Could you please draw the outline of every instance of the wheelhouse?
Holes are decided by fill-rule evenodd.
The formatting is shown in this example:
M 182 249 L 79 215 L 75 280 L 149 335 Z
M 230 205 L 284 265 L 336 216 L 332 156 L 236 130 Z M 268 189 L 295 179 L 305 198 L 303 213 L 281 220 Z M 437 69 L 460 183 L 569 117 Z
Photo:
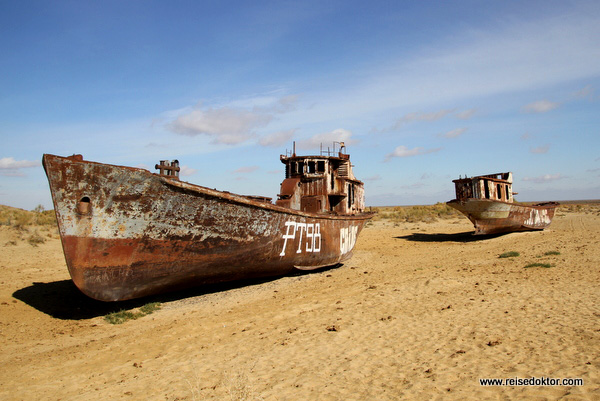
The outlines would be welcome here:
M 291 209 L 314 213 L 352 214 L 364 212 L 364 184 L 355 178 L 353 173 L 349 155 L 344 153 L 345 149 L 343 141 L 339 146 L 339 151 L 326 151 L 317 156 L 297 156 L 295 150 L 289 155 L 281 155 L 280 160 L 285 166 L 285 179 L 281 184 L 281 188 L 276 204 Z
M 498 200 L 511 203 L 514 201 L 512 189 L 512 172 L 506 172 L 472 177 L 468 178 L 467 177 L 454 180 L 456 193 L 456 199 L 460 201 L 465 200 L 470 198 Z

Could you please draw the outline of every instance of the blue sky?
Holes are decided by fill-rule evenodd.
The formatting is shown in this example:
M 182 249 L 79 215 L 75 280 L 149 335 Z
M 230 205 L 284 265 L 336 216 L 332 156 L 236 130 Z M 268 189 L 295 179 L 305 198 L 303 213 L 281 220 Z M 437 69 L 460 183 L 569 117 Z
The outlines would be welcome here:
M 31 210 L 39 204 L 52 208 L 48 185 L 40 162 L 43 152 L 61 155 L 82 154 L 86 160 L 150 168 L 160 159 L 178 159 L 183 166 L 182 179 L 192 183 L 242 194 L 276 197 L 284 172 L 278 157 L 296 141 L 299 154 L 318 154 L 319 145 L 345 140 L 357 177 L 365 182 L 367 206 L 441 203 L 454 198 L 453 178 L 512 170 L 518 201 L 600 199 L 600 3 L 596 1 L 272 1 L 0 1 L 0 203 Z

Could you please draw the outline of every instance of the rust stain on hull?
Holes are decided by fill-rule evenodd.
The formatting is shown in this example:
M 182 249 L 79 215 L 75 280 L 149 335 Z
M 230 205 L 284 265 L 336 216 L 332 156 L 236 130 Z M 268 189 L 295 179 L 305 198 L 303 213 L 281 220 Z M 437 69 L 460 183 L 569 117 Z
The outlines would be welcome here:
M 521 231 L 542 230 L 550 225 L 556 208 L 560 205 L 555 202 L 549 202 L 532 205 L 525 205 L 514 203 L 512 188 L 512 173 L 508 172 L 453 180 L 456 188 L 456 199 L 446 203 L 463 213 L 474 224 L 475 234 L 480 235 Z
M 305 187 L 309 185 L 318 192 L 317 176 L 306 177 L 306 169 L 290 175 L 281 186 L 289 192 L 289 179 L 297 181 L 293 197 L 298 199 L 297 209 L 271 203 L 268 198 L 242 196 L 190 184 L 164 174 L 154 174 L 142 169 L 84 161 L 81 156 L 63 157 L 45 154 L 42 160 L 48 178 L 68 269 L 76 286 L 89 297 L 104 301 L 117 301 L 204 284 L 247 278 L 288 274 L 295 269 L 312 269 L 339 263 L 350 257 L 357 237 L 372 214 L 363 212 L 363 198 L 345 202 L 343 210 L 339 205 L 332 206 L 327 203 L 327 193 L 323 194 L 321 209 L 302 211 L 301 206 L 313 208 L 316 203 L 309 201 L 320 195 L 312 193 Z M 323 187 L 332 186 L 326 177 L 339 180 L 345 189 L 348 181 L 362 191 L 362 183 L 351 176 L 340 180 L 332 171 L 322 173 Z M 282 156 L 284 164 L 298 161 L 325 160 L 333 164 L 345 162 L 342 157 L 314 157 L 308 160 L 293 155 L 290 159 Z M 337 207 L 341 212 L 328 210 Z M 338 201 L 338 193 L 331 200 Z

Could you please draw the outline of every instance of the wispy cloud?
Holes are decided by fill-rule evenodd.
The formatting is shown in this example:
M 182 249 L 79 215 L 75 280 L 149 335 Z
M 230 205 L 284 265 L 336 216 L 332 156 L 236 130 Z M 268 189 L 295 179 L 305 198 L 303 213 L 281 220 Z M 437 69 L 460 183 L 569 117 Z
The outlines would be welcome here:
M 408 123 L 421 121 L 430 122 L 437 121 L 443 118 L 454 111 L 453 109 L 445 109 L 431 112 L 410 112 L 399 118 L 389 127 L 382 130 L 373 130 L 378 131 L 386 132 L 399 130 L 403 126 Z
M 393 104 L 397 107 L 431 104 L 434 97 L 436 103 L 443 102 L 448 103 L 481 96 L 490 96 L 545 87 L 580 79 L 591 79 L 600 73 L 600 47 L 596 44 L 600 33 L 600 22 L 595 8 L 594 12 L 583 14 L 577 9 L 572 13 L 534 19 L 508 19 L 502 23 L 484 30 L 469 30 L 452 38 L 451 42 L 441 42 L 408 59 L 399 60 L 396 65 L 386 65 L 371 82 L 365 98 L 372 99 L 376 96 L 378 105 Z
M 566 178 L 566 177 L 559 173 L 557 174 L 548 174 L 536 177 L 524 177 L 523 180 L 524 181 L 536 183 L 543 183 L 555 181 L 560 180 Z
M 183 111 L 170 122 L 166 124 L 166 128 L 178 134 L 190 136 L 205 135 L 212 138 L 211 143 L 233 145 L 247 141 L 256 136 L 255 130 L 267 126 L 273 119 L 275 114 L 285 113 L 295 109 L 298 96 L 292 95 L 276 99 L 270 98 L 243 99 L 221 107 L 205 107 L 199 105 L 190 110 Z M 266 143 L 273 142 L 274 138 L 266 138 Z
M 401 189 L 407 190 L 411 190 L 423 188 L 427 185 L 426 184 L 422 182 L 415 182 L 415 183 L 403 185 L 400 186 Z
M 257 128 L 267 125 L 272 119 L 272 116 L 245 110 L 238 110 L 226 107 L 218 109 L 209 108 L 207 109 L 197 109 L 183 115 L 179 116 L 166 127 L 176 133 L 189 136 L 204 135 L 212 137 L 212 143 L 217 144 L 227 144 L 231 145 L 240 143 L 248 140 L 255 136 L 253 131 Z
M 197 173 L 197 169 L 194 169 L 187 166 L 181 166 L 180 169 L 180 176 L 191 176 Z
M 314 149 L 318 148 L 322 144 L 325 146 L 329 146 L 333 144 L 333 142 L 343 142 L 347 145 L 351 145 L 357 142 L 351 138 L 352 136 L 352 132 L 348 130 L 340 128 L 332 131 L 315 135 L 310 138 L 298 141 L 296 146 L 301 149 Z
M 18 161 L 11 157 L 7 157 L 0 159 L 0 169 L 16 169 L 25 168 L 36 167 L 40 165 L 40 161 L 30 161 L 24 160 Z
M 5 176 L 24 176 L 25 174 L 21 169 L 36 167 L 40 166 L 42 164 L 38 161 L 30 161 L 24 160 L 18 161 L 11 157 L 0 158 L 0 175 Z
M 549 151 L 550 145 L 543 145 L 545 146 L 541 146 L 533 148 L 530 149 L 530 152 L 536 154 L 545 154 Z
M 404 125 L 415 122 L 433 122 L 441 120 L 448 116 L 453 116 L 462 120 L 468 120 L 476 113 L 476 109 L 471 109 L 460 111 L 456 111 L 456 109 L 443 109 L 438 111 L 426 112 L 410 112 L 397 119 L 391 126 L 383 129 L 373 129 L 372 132 L 385 132 L 396 131 L 402 128 Z
M 594 97 L 595 92 L 594 88 L 590 85 L 588 85 L 583 88 L 573 93 L 574 98 L 592 100 Z
M 435 121 L 439 120 L 443 118 L 455 110 L 450 110 L 444 109 L 446 110 L 441 110 L 434 112 L 429 112 L 425 113 L 421 112 L 415 112 L 409 113 L 400 118 L 397 123 L 405 123 L 415 121 Z
M 457 113 L 456 116 L 458 118 L 463 120 L 467 120 L 474 116 L 477 110 L 475 109 L 468 109 L 470 110 L 465 110 Z
M 443 134 L 439 134 L 440 137 L 449 138 L 456 138 L 460 136 L 465 132 L 467 131 L 467 128 L 459 128 L 447 132 Z
M 385 160 L 386 162 L 393 158 L 397 157 L 401 158 L 414 156 L 427 154 L 437 152 L 443 148 L 426 149 L 422 147 L 417 147 L 410 149 L 403 145 L 400 146 L 396 147 L 394 151 L 386 155 Z
M 260 145 L 268 147 L 279 147 L 284 145 L 290 141 L 293 137 L 297 129 L 290 129 L 292 130 L 279 131 L 263 136 L 259 141 Z
M 368 177 L 364 178 L 365 182 L 366 181 L 372 182 L 381 180 L 381 176 L 379 174 L 375 174 L 375 175 Z
M 528 113 L 545 113 L 555 109 L 561 104 L 547 100 L 541 100 L 534 102 L 530 103 L 522 107 L 522 111 Z
M 259 166 L 244 166 L 246 167 L 241 167 L 233 171 L 234 174 L 248 174 L 257 171 L 259 168 Z

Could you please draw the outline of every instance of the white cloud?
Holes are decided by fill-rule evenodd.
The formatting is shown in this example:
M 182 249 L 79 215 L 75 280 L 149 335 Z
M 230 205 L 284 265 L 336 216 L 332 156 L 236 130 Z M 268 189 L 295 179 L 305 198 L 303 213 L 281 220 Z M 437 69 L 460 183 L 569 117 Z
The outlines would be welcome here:
M 292 130 L 279 131 L 263 136 L 259 141 L 259 145 L 270 147 L 279 147 L 284 145 L 290 141 L 294 135 L 297 129 L 290 129 Z
M 560 105 L 559 103 L 546 100 L 541 100 L 526 105 L 522 107 L 522 111 L 530 113 L 545 113 L 555 109 Z
M 329 146 L 333 146 L 333 142 L 344 142 L 346 146 L 356 143 L 356 141 L 351 138 L 352 132 L 348 130 L 339 128 L 332 131 L 315 135 L 313 137 L 303 140 L 297 141 L 297 148 L 304 149 L 315 149 L 319 148 L 321 144 L 326 148 Z
M 257 166 L 244 166 L 246 167 L 241 167 L 233 171 L 233 173 L 238 174 L 248 174 L 256 171 L 260 168 Z
M 467 120 L 471 118 L 476 112 L 478 110 L 474 109 L 469 109 L 457 113 L 456 116 L 458 118 L 463 120 Z
M 532 148 L 531 147 L 530 152 L 536 154 L 545 154 L 549 151 L 550 145 L 539 146 L 541 147 Z
M 567 178 L 559 173 L 557 174 L 548 174 L 536 177 L 524 177 L 522 181 L 526 181 L 536 183 L 542 183 L 554 181 Z
M 20 170 L 27 168 L 37 167 L 41 165 L 41 161 L 30 161 L 24 160 L 18 161 L 11 157 L 0 158 L 0 175 L 5 176 L 10 176 L 21 177 L 26 175 Z
M 454 138 L 458 137 L 468 130 L 466 129 L 468 128 L 459 128 L 447 132 L 443 134 L 440 134 L 441 137 L 450 138 Z
M 393 152 L 386 155 L 385 161 L 389 161 L 392 157 L 399 157 L 401 158 L 437 152 L 442 148 L 425 149 L 421 147 L 416 147 L 412 149 L 408 149 L 406 146 L 402 145 L 397 147 Z
M 180 176 L 191 176 L 197 173 L 197 169 L 194 169 L 187 166 L 181 166 L 180 169 Z
M 207 135 L 212 137 L 212 143 L 219 144 L 227 144 L 231 145 L 243 142 L 255 136 L 254 129 L 267 125 L 271 120 L 273 116 L 244 110 L 234 109 L 227 107 L 216 109 L 211 108 L 205 109 L 196 109 L 186 114 L 180 115 L 166 127 L 179 134 L 191 136 L 202 135 Z
M 18 161 L 11 157 L 0 158 L 0 169 L 16 169 L 25 168 L 36 167 L 40 165 L 40 161 L 30 161 L 24 160 Z
M 189 136 L 205 135 L 212 138 L 211 143 L 218 144 L 235 145 L 246 141 L 256 136 L 255 130 L 267 126 L 273 119 L 275 114 L 281 114 L 295 110 L 298 99 L 298 95 L 289 95 L 278 98 L 268 96 L 243 99 L 224 105 L 212 107 L 203 107 L 201 103 L 193 108 L 186 108 L 176 111 L 163 113 L 167 116 L 171 115 L 171 121 L 165 125 L 168 129 L 178 134 Z M 262 139 L 269 143 L 277 140 L 277 138 Z M 277 145 L 264 145 L 268 147 Z
M 133 167 L 144 169 L 150 171 L 152 171 L 153 168 L 152 168 L 147 165 L 143 163 L 140 163 L 136 165 Z

